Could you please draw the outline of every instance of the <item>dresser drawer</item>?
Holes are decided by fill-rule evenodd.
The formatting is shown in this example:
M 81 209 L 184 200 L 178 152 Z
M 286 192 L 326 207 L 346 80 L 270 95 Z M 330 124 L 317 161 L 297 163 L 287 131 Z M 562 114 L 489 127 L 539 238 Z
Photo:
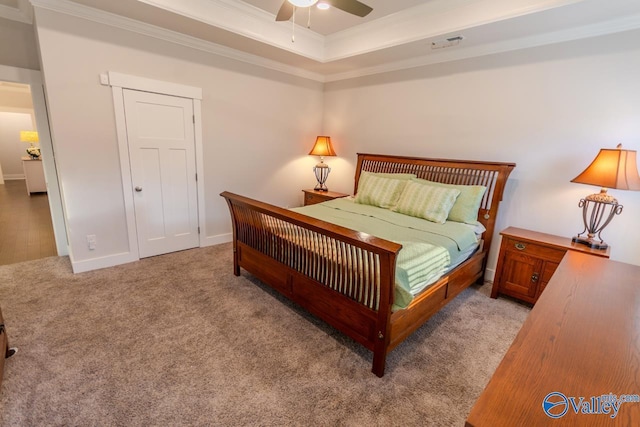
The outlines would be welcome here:
M 527 241 L 510 238 L 504 238 L 502 245 L 504 246 L 505 250 L 513 252 L 525 254 L 533 257 L 545 259 L 559 263 L 562 259 L 567 250 L 554 248 Z

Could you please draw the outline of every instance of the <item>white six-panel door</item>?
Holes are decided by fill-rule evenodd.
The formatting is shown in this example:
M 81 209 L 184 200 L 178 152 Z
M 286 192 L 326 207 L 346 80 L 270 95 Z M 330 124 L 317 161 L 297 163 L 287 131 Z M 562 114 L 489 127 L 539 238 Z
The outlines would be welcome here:
M 191 99 L 125 89 L 123 93 L 125 110 L 127 137 L 129 145 L 131 172 L 139 253 L 142 258 L 187 249 L 199 246 L 198 225 L 198 209 L 193 111 L 193 103 Z

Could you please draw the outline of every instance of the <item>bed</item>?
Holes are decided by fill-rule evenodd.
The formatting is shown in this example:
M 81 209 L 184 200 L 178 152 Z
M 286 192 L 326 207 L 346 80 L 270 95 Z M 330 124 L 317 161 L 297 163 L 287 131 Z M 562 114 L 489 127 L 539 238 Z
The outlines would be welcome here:
M 416 180 L 426 180 L 451 186 L 484 186 L 475 221 L 483 231 L 476 249 L 465 259 L 411 298 L 405 307 L 395 306 L 397 263 L 402 244 L 307 215 L 228 192 L 221 193 L 229 205 L 233 231 L 233 273 L 238 276 L 242 268 L 305 309 L 373 352 L 372 372 L 381 378 L 384 374 L 387 354 L 462 291 L 473 283 L 482 283 L 488 253 L 490 249 L 499 206 L 507 179 L 516 164 L 510 163 L 437 159 L 371 154 L 358 154 L 355 177 L 354 194 L 358 197 L 358 185 L 362 185 L 361 176 L 397 174 L 409 174 Z

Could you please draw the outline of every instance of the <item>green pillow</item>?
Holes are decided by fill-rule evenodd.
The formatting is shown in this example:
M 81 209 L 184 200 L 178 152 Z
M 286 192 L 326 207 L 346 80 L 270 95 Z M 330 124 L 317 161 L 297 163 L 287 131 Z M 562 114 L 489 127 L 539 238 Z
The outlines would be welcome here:
M 457 189 L 460 193 L 450 211 L 447 219 L 451 221 L 461 222 L 471 224 L 476 224 L 478 217 L 478 212 L 482 199 L 487 187 L 476 185 L 461 185 L 447 184 L 416 178 L 412 180 L 418 183 L 452 189 Z
M 436 223 L 444 223 L 446 220 L 460 192 L 460 190 L 428 185 L 416 182 L 412 180 L 407 183 L 393 211 L 420 218 L 423 218 Z
M 359 181 L 358 190 L 355 199 L 355 203 L 370 205 L 385 208 L 390 208 L 394 206 L 404 187 L 409 181 L 409 179 L 394 179 L 363 172 L 360 177 Z

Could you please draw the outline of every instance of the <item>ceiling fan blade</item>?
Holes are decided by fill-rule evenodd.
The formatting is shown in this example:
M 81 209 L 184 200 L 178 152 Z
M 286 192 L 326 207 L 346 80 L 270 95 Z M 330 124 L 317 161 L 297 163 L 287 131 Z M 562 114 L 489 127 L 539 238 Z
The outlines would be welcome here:
M 284 0 L 282 5 L 278 12 L 277 16 L 276 17 L 276 21 L 286 21 L 290 19 L 293 15 L 294 11 L 294 6 L 286 0 Z
M 358 16 L 363 17 L 369 14 L 373 9 L 367 5 L 360 2 L 356 0 L 328 0 L 327 3 L 336 8 L 344 11 Z

